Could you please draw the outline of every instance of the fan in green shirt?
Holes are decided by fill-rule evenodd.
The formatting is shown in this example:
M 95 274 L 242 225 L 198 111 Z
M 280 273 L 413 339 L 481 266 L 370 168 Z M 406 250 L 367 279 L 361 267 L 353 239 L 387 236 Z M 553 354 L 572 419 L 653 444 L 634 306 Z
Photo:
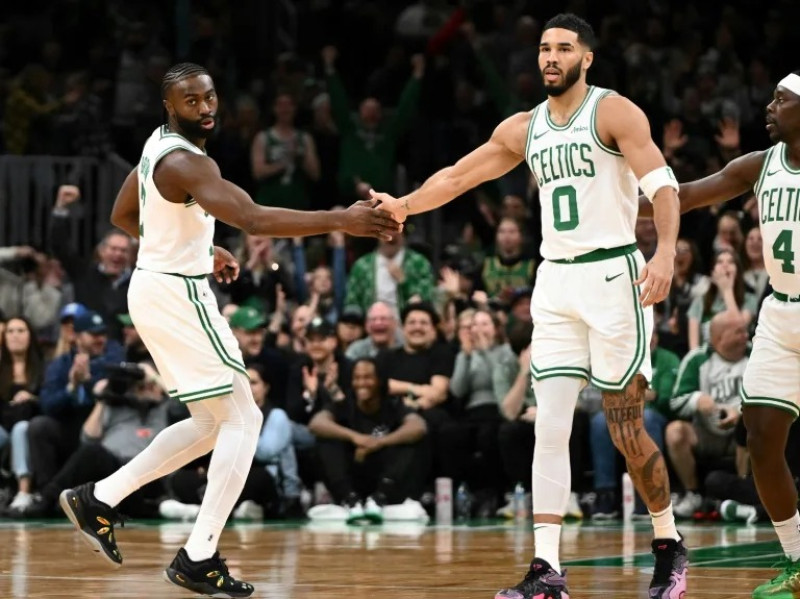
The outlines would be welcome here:
M 392 116 L 383 118 L 381 103 L 375 97 L 369 97 L 360 102 L 358 114 L 351 114 L 347 94 L 343 84 L 334 67 L 338 52 L 332 45 L 322 49 L 322 57 L 326 72 L 332 113 L 341 137 L 341 150 L 338 179 L 341 195 L 346 198 L 359 198 L 368 192 L 370 187 L 377 189 L 394 189 L 396 146 L 401 135 L 410 122 L 419 100 L 421 83 L 425 65 L 424 58 L 420 54 L 412 57 L 412 75 L 401 95 L 397 107 Z

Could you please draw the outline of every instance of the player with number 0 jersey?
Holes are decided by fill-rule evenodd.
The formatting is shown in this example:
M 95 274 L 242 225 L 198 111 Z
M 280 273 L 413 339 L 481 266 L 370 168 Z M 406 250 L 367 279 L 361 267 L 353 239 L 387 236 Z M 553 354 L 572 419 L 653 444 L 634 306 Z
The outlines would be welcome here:
M 538 408 L 533 470 L 535 556 L 523 581 L 497 593 L 496 599 L 568 599 L 569 593 L 559 562 L 560 527 L 570 493 L 569 442 L 573 414 L 580 390 L 590 381 L 603 391 L 603 402 L 611 437 L 626 459 L 632 479 L 652 515 L 656 563 L 649 594 L 650 599 L 677 599 L 686 591 L 687 552 L 675 527 L 664 458 L 643 427 L 643 402 L 650 371 L 649 345 L 653 324 L 652 305 L 666 298 L 671 283 L 679 221 L 677 182 L 651 137 L 647 117 L 632 102 L 612 91 L 586 84 L 586 73 L 593 61 L 594 34 L 588 23 L 573 14 L 559 14 L 546 24 L 540 42 L 539 65 L 548 99 L 530 112 L 516 114 L 500 123 L 486 143 L 428 179 L 414 192 L 398 199 L 383 193 L 372 193 L 399 220 L 443 205 L 483 182 L 500 177 L 525 160 L 539 185 L 544 261 L 538 269 L 531 305 L 534 328 L 531 349 L 531 367 Z M 639 187 L 653 203 L 659 248 L 648 264 L 637 249 L 635 235 Z

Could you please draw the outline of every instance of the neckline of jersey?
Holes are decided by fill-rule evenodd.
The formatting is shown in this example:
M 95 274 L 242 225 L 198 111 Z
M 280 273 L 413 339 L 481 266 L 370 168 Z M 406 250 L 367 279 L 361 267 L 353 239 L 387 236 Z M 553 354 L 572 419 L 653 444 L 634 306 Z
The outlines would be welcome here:
M 168 129 L 166 123 L 160 127 L 160 138 L 162 139 L 165 137 L 176 137 L 184 141 L 204 154 L 207 154 L 205 149 L 198 146 L 185 137 L 177 133 L 173 132 Z
M 563 126 L 556 125 L 552 120 L 550 116 L 549 104 L 547 100 L 545 101 L 546 105 L 545 110 L 545 119 L 548 126 L 552 129 L 558 131 L 562 131 L 568 129 L 580 114 L 587 103 L 596 86 L 590 85 L 582 102 L 569 119 Z
M 800 168 L 792 168 L 789 163 L 788 152 L 788 145 L 785 143 L 783 143 L 782 151 L 780 155 L 782 164 L 787 171 L 792 174 L 800 174 Z

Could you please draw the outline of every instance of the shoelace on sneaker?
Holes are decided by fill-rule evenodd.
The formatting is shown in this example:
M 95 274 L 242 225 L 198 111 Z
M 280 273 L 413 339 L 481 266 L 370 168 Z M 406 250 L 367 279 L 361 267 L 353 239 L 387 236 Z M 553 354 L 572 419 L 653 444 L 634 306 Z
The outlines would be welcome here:
M 530 567 L 522 582 L 514 588 L 526 594 L 530 594 L 539 589 L 536 589 L 536 584 L 546 575 L 549 570 L 545 570 L 544 572 L 538 571 L 538 572 L 532 567 Z M 541 584 L 547 584 L 545 581 Z
M 217 551 L 210 559 L 212 566 L 217 571 L 219 575 L 224 576 L 230 578 L 229 570 L 226 563 L 226 558 L 221 558 Z
M 129 516 L 121 514 L 112 508 L 110 512 L 103 513 L 101 515 L 108 524 L 105 525 L 115 525 L 119 524 L 120 528 L 124 528 L 125 522 L 131 519 Z
M 219 563 L 220 570 L 224 575 L 229 576 L 229 570 L 226 563 L 226 558 L 222 558 L 220 557 L 218 551 L 215 556 L 216 559 Z
M 782 581 L 789 578 L 800 570 L 800 560 L 796 561 L 792 561 L 788 557 L 784 556 L 779 561 L 772 565 L 773 568 L 780 569 L 780 571 L 770 582 L 774 583 Z

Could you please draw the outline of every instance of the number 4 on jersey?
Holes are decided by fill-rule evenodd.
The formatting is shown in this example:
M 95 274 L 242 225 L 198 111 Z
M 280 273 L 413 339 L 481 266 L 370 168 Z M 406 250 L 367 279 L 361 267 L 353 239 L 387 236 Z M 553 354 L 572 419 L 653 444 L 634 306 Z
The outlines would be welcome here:
M 782 263 L 782 272 L 786 273 L 795 274 L 794 262 L 795 254 L 792 250 L 792 230 L 785 229 L 780 232 L 772 246 L 772 250 L 774 258 Z

